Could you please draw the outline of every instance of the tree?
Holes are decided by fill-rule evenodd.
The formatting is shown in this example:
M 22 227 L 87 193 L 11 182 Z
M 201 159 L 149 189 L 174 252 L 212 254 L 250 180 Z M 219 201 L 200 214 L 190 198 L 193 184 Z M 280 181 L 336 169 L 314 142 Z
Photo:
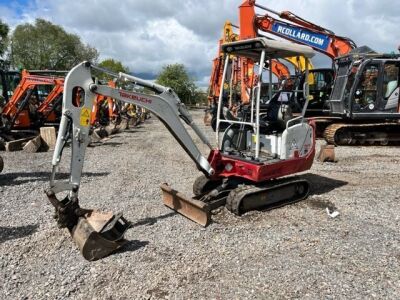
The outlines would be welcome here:
M 129 68 L 125 66 L 123 66 L 121 62 L 110 58 L 111 59 L 106 59 L 100 62 L 99 65 L 99 66 L 107 69 L 115 73 L 124 72 L 122 73 L 127 73 L 129 72 Z M 99 79 L 108 80 L 112 79 L 111 76 L 104 73 L 102 73 L 98 75 Z
M 187 72 L 183 64 L 173 64 L 171 65 L 164 66 L 162 70 L 158 76 L 156 82 L 162 85 L 170 87 L 174 90 L 181 100 L 185 103 L 190 103 L 195 100 L 193 97 L 196 90 L 196 86 L 194 82 L 190 77 Z
M 4 24 L 0 18 L 0 57 L 2 57 L 7 47 L 8 35 L 9 31 L 9 27 L 5 22 Z
M 10 57 L 13 64 L 18 67 L 29 69 L 43 69 L 68 70 L 78 63 L 85 60 L 97 61 L 99 54 L 96 49 L 88 45 L 83 44 L 79 36 L 72 34 L 66 32 L 61 26 L 55 25 L 48 21 L 41 19 L 36 19 L 34 24 L 25 23 L 16 27 L 11 37 L 11 50 Z

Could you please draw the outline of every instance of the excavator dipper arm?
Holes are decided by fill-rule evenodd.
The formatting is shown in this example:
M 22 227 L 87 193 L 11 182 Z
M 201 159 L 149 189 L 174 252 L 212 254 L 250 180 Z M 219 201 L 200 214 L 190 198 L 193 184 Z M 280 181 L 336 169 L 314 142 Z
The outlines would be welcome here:
M 214 170 L 210 165 L 208 161 L 201 153 L 181 121 L 181 119 L 192 128 L 203 142 L 211 148 L 210 142 L 193 121 L 192 117 L 178 97 L 171 89 L 124 73 L 112 74 L 121 80 L 130 81 L 155 91 L 158 95 L 149 95 L 143 93 L 114 88 L 96 83 L 92 79 L 91 70 L 110 72 L 92 65 L 88 62 L 84 62 L 71 69 L 65 80 L 63 100 L 63 112 L 52 162 L 53 167 L 50 182 L 50 188 L 46 192 L 51 203 L 56 209 L 56 217 L 60 227 L 67 227 L 73 238 L 77 243 L 84 257 L 89 260 L 99 259 L 109 254 L 123 245 L 123 234 L 129 227 L 129 223 L 120 215 L 116 216 L 110 213 L 102 213 L 80 208 L 78 201 L 78 196 L 86 148 L 90 141 L 90 115 L 96 95 L 102 95 L 139 106 L 149 110 L 159 118 L 204 174 L 208 176 L 214 175 Z M 57 168 L 61 160 L 63 150 L 69 140 L 71 140 L 71 155 L 70 176 L 68 182 L 55 180 Z M 59 201 L 56 196 L 60 191 L 69 193 L 64 200 Z

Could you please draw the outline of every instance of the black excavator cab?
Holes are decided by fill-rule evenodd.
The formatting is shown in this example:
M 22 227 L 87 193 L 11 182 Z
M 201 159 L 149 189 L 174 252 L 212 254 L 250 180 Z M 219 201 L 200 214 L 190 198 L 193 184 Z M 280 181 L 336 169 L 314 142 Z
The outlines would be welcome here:
M 329 101 L 330 107 L 330 115 L 355 120 L 396 120 L 400 119 L 399 103 L 400 85 L 400 55 L 388 54 L 350 54 L 336 60 L 338 68 L 331 96 Z

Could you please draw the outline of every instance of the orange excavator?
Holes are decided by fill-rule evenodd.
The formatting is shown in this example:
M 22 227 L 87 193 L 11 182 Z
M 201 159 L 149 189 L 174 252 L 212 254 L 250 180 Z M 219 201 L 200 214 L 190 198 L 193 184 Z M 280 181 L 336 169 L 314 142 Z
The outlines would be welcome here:
M 60 77 L 31 74 L 28 70 L 23 70 L 21 74 L 21 79 L 12 96 L 3 108 L 1 116 L 2 118 L 2 126 L 3 130 L 32 128 L 40 126 L 45 122 L 56 122 L 59 117 L 57 114 L 57 109 L 60 110 L 63 90 L 64 78 Z
M 316 70 L 310 72 L 311 76 L 306 81 L 304 76 L 298 85 L 311 80 L 310 89 L 310 109 L 316 101 L 320 106 L 319 117 L 314 118 L 317 126 L 317 136 L 323 136 L 328 143 L 338 145 L 352 145 L 356 144 L 371 145 L 377 143 L 384 145 L 400 142 L 400 106 L 399 102 L 400 80 L 400 55 L 377 53 L 366 46 L 358 48 L 350 38 L 339 36 L 327 29 L 306 20 L 288 11 L 278 12 L 258 4 L 253 0 L 245 0 L 239 8 L 240 20 L 240 39 L 253 38 L 260 35 L 259 31 L 270 33 L 293 42 L 309 46 L 332 59 L 334 70 L 324 69 L 320 72 Z M 262 15 L 256 15 L 255 11 L 256 7 L 268 12 Z M 287 21 L 278 20 L 272 17 L 272 13 Z M 298 101 L 301 96 L 295 95 Z
M 330 30 L 317 25 L 302 18 L 289 11 L 278 12 L 261 5 L 257 4 L 255 0 L 245 0 L 239 8 L 240 18 L 240 39 L 253 38 L 258 35 L 258 30 L 270 33 L 288 40 L 302 44 L 305 44 L 322 53 L 328 56 L 333 60 L 338 57 L 347 54 L 357 47 L 354 41 L 347 37 L 338 36 Z M 255 7 L 276 15 L 280 18 L 292 22 L 290 23 L 275 19 L 271 15 L 267 13 L 263 15 L 256 15 L 255 11 Z
M 111 97 L 107 97 L 103 95 L 97 95 L 94 101 L 92 110 L 91 115 L 91 120 L 90 124 L 93 126 L 102 125 L 108 125 L 111 121 L 117 119 L 118 115 L 115 108 L 114 101 Z M 113 81 L 109 81 L 108 84 L 109 87 L 116 88 L 116 83 Z

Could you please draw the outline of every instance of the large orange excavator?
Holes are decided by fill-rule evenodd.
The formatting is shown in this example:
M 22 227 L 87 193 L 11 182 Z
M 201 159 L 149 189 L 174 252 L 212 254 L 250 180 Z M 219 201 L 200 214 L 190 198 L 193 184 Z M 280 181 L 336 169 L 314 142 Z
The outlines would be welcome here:
M 357 47 L 354 41 L 347 37 L 338 36 L 330 30 L 317 25 L 302 18 L 289 11 L 278 12 L 261 5 L 257 4 L 255 0 L 245 0 L 239 8 L 240 20 L 240 38 L 243 39 L 258 37 L 258 30 L 270 33 L 288 40 L 298 43 L 307 45 L 320 52 L 328 56 L 333 60 L 338 57 L 347 54 Z M 255 11 L 255 7 L 276 15 L 280 18 L 292 22 L 290 23 L 273 18 L 270 14 L 256 15 Z
M 60 77 L 30 74 L 28 70 L 23 70 L 21 74 L 21 80 L 17 87 L 14 91 L 12 96 L 3 108 L 1 116 L 2 118 L 2 128 L 7 130 L 14 129 L 23 129 L 37 127 L 41 125 L 45 122 L 56 122 L 58 117 L 56 109 L 61 109 L 62 94 L 63 92 L 64 77 Z
M 288 11 L 278 12 L 264 6 L 257 4 L 255 0 L 245 0 L 239 8 L 240 24 L 241 31 L 240 32 L 241 38 L 250 38 L 262 35 L 262 33 L 268 33 L 293 42 L 310 46 L 315 50 L 327 56 L 332 59 L 332 65 L 334 66 L 333 60 L 339 56 L 347 54 L 358 46 L 350 38 L 338 36 L 330 30 L 322 27 L 304 19 Z M 310 94 L 313 98 L 308 107 L 307 116 L 322 116 L 327 108 L 327 101 L 331 93 L 334 75 L 334 67 L 331 69 L 327 68 L 319 69 L 310 68 L 310 74 L 308 79 L 310 86 Z M 297 93 L 293 93 L 292 100 L 296 109 L 301 112 L 304 101 L 304 95 Z M 301 86 L 305 80 L 304 76 L 298 76 L 294 89 L 299 89 L 295 86 Z M 257 15 L 254 8 L 258 8 L 266 12 L 266 14 Z M 276 19 L 272 15 L 277 15 L 280 19 Z
M 259 31 L 270 33 L 293 42 L 310 46 L 315 50 L 326 55 L 332 59 L 334 70 L 325 69 L 321 71 L 315 70 L 310 72 L 313 82 L 309 83 L 311 77 L 303 78 L 299 85 L 307 81 L 310 87 L 310 107 L 318 100 L 321 110 L 315 119 L 317 128 L 317 136 L 323 136 L 328 143 L 338 145 L 352 145 L 357 144 L 370 145 L 377 143 L 384 145 L 400 142 L 400 105 L 399 101 L 400 81 L 400 55 L 377 53 L 365 46 L 357 48 L 356 43 L 349 38 L 337 35 L 332 31 L 308 21 L 288 11 L 278 12 L 258 4 L 253 0 L 245 0 L 239 8 L 240 20 L 240 39 L 252 38 L 260 35 Z M 256 15 L 255 7 L 268 12 L 262 15 Z M 272 17 L 272 13 L 287 21 L 278 20 Z M 334 80 L 332 75 L 335 71 Z

